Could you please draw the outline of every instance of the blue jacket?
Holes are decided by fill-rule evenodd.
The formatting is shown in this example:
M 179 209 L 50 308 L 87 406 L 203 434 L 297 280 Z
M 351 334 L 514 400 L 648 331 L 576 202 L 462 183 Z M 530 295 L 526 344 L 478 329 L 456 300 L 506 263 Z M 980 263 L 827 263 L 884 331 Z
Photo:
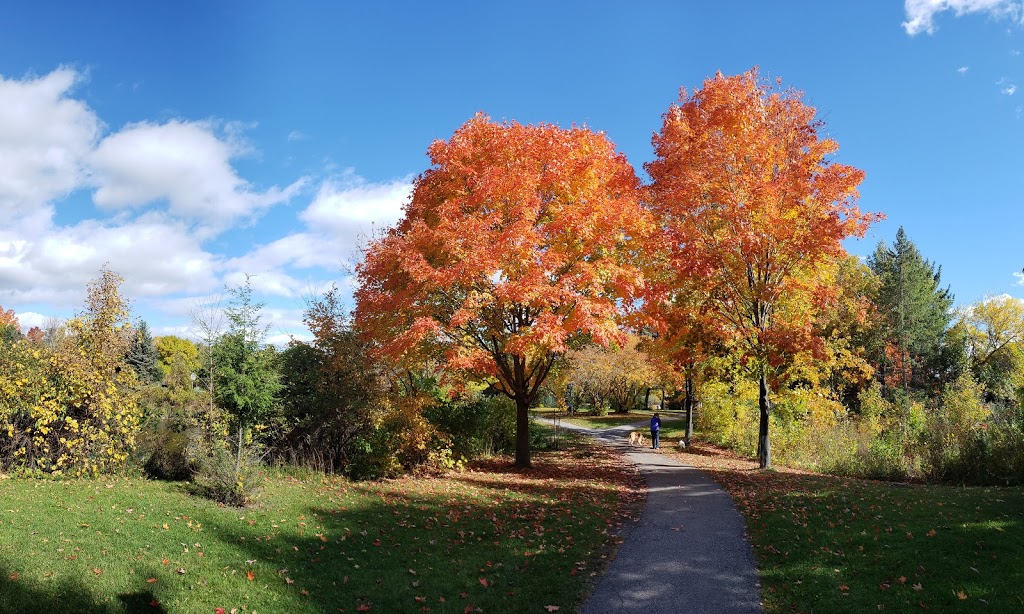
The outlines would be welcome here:
M 660 430 L 660 426 L 661 422 L 659 416 L 652 416 L 650 424 L 650 429 L 652 432 Z

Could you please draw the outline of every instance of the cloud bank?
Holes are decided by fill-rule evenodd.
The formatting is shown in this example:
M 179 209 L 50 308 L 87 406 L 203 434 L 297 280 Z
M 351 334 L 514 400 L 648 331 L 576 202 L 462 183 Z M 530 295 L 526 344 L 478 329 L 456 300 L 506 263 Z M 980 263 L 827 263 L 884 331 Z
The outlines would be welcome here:
M 140 121 L 111 129 L 74 90 L 86 77 L 74 69 L 61 67 L 44 76 L 0 77 L 0 214 L 6 222 L 0 226 L 0 305 L 15 309 L 24 324 L 38 325 L 50 316 L 80 306 L 87 284 L 105 263 L 125 278 L 122 293 L 156 310 L 154 329 L 170 329 L 181 320 L 177 303 L 252 278 L 254 290 L 267 296 L 293 299 L 291 305 L 269 304 L 268 311 L 284 320 L 274 325 L 277 338 L 293 334 L 292 327 L 301 326 L 301 311 L 295 308 L 296 300 L 333 282 L 345 285 L 345 271 L 351 269 L 361 239 L 397 221 L 412 188 L 409 179 L 370 184 L 352 171 L 318 178 L 299 176 L 285 186 L 260 186 L 240 175 L 235 162 L 254 153 L 242 136 L 246 126 L 217 119 Z M 261 225 L 260 242 L 248 242 L 242 229 L 258 225 L 276 209 L 274 221 Z

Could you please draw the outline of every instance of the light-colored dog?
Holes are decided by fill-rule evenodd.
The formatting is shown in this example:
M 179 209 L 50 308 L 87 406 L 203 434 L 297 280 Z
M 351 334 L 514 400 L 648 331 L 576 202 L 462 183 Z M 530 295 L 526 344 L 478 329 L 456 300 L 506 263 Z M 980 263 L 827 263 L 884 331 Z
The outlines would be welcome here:
M 634 446 L 640 446 L 644 445 L 644 438 L 643 434 L 639 431 L 631 431 L 629 435 L 629 445 Z

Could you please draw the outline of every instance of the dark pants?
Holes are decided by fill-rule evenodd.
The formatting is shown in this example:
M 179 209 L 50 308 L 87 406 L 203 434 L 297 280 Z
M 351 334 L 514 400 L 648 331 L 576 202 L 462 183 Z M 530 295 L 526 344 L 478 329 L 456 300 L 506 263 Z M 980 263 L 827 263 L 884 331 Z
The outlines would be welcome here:
M 651 432 L 652 448 L 656 449 L 659 448 L 659 438 L 660 430 L 652 430 Z

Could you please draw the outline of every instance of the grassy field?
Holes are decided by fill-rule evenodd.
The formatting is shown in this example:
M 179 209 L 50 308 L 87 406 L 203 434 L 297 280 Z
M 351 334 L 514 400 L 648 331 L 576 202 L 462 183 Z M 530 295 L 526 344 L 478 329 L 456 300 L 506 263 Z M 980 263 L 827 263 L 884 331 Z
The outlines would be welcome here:
M 497 459 L 462 473 L 361 484 L 319 475 L 271 478 L 260 505 L 240 511 L 190 496 L 182 484 L 129 479 L 58 481 L 0 478 L 0 612 L 26 612 L 51 607 L 74 612 L 339 612 L 538 612 L 551 605 L 569 613 L 577 607 L 617 541 L 615 527 L 637 512 L 644 491 L 635 473 L 618 458 L 565 433 L 559 451 L 537 452 L 532 470 L 512 471 L 509 459 Z M 895 484 L 821 476 L 785 470 L 759 471 L 752 462 L 704 444 L 678 454 L 669 440 L 662 451 L 707 471 L 731 493 L 746 517 L 759 568 L 766 612 L 952 611 L 1022 611 L 1024 605 L 1024 490 Z
M 760 573 L 765 607 L 767 612 L 845 612 L 930 610 L 935 611 L 1024 611 L 1024 488 L 971 488 L 948 486 L 895 484 L 808 474 L 787 470 L 759 471 L 752 461 L 740 459 L 723 450 L 699 444 L 686 453 L 673 452 L 670 444 L 662 450 L 707 471 L 731 493 L 746 518 Z
M 577 606 L 616 540 L 614 527 L 623 521 L 622 510 L 635 512 L 644 492 L 634 472 L 617 457 L 585 443 L 571 440 L 561 451 L 536 453 L 532 470 L 515 472 L 506 458 L 441 478 L 411 478 L 375 483 L 355 483 L 324 476 L 270 478 L 260 506 L 233 510 L 189 495 L 181 484 L 129 479 L 64 482 L 0 478 L 0 612 L 35 611 L 49 607 L 78 612 L 164 611 L 169 612 L 345 612 L 538 612 L 550 604 L 568 612 Z

